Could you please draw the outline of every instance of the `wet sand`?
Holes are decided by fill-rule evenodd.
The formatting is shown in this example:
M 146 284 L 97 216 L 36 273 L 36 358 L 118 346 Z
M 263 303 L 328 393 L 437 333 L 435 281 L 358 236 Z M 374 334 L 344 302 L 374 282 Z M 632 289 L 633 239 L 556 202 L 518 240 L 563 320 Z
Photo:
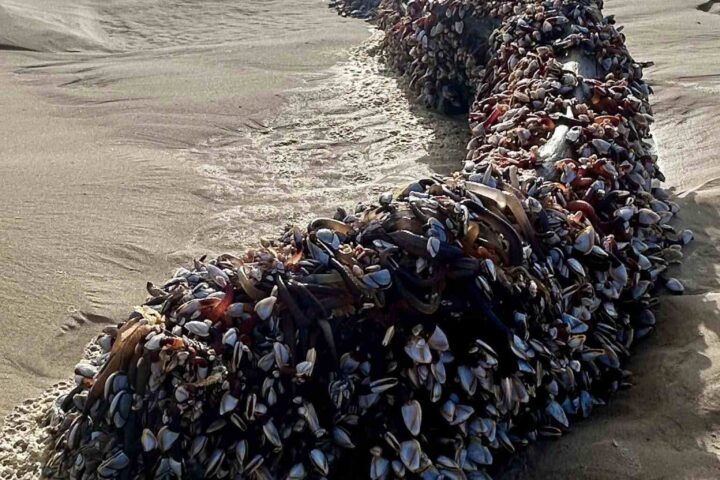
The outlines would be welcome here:
M 364 47 L 348 52 L 369 37 L 367 23 L 335 16 L 321 1 L 183 1 L 147 2 L 130 0 L 54 2 L 0 0 L 0 107 L 5 115 L 0 153 L 0 185 L 5 193 L 0 218 L 0 287 L 7 304 L 0 314 L 0 415 L 68 375 L 87 343 L 105 324 L 122 319 L 132 305 L 142 300 L 144 281 L 165 279 L 175 266 L 203 253 L 236 250 L 260 237 L 275 235 L 287 221 L 303 222 L 314 213 L 330 213 L 337 204 L 347 206 L 412 177 L 434 171 L 448 172 L 465 155 L 462 121 L 453 122 L 415 108 Z M 714 159 L 720 142 L 714 117 L 720 112 L 720 9 L 712 3 L 652 0 L 639 4 L 609 0 L 605 11 L 626 26 L 629 48 L 637 60 L 656 62 L 646 73 L 654 89 L 655 135 L 664 171 L 683 208 L 677 221 L 697 233 L 679 275 L 688 287 L 685 297 L 663 297 L 657 334 L 638 348 L 631 363 L 636 385 L 558 442 L 544 442 L 518 458 L 508 478 L 720 478 L 720 401 L 719 280 L 718 221 L 720 205 L 720 163 Z M 30 400 L 7 418 L 0 465 L 25 465 L 43 404 Z M 34 478 L 19 467 L 11 478 Z

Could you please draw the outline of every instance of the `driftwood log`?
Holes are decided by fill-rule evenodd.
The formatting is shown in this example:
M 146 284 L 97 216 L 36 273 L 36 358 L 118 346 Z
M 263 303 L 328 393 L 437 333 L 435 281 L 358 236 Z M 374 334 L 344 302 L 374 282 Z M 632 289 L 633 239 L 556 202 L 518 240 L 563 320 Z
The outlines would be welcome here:
M 305 228 L 290 227 L 280 239 L 234 255 L 198 259 L 163 285 L 148 285 L 149 300 L 125 321 L 97 338 L 98 357 L 76 367 L 77 388 L 58 400 L 49 418 L 53 432 L 44 475 L 55 479 L 140 478 L 451 478 L 488 479 L 514 451 L 542 437 L 558 437 L 630 381 L 625 365 L 633 344 L 653 331 L 658 290 L 682 291 L 682 284 L 665 274 L 693 234 L 668 225 L 678 208 L 659 184 L 662 178 L 647 142 L 652 119 L 641 67 L 628 55 L 622 34 L 600 12 L 600 1 L 384 1 L 377 10 L 376 24 L 385 31 L 384 54 L 424 104 L 446 111 L 467 111 L 471 138 L 460 170 L 449 177 L 420 179 L 350 212 L 340 209 L 334 218 L 318 218 Z M 339 2 L 339 8 L 358 8 L 353 2 Z

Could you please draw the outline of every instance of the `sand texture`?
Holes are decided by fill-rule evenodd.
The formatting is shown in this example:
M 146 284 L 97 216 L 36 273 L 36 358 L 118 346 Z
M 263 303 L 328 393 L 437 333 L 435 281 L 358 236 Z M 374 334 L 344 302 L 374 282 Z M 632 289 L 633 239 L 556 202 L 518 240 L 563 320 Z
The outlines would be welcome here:
M 174 267 L 204 253 L 235 251 L 259 237 L 276 235 L 284 222 L 303 222 L 340 204 L 347 206 L 422 174 L 451 171 L 464 158 L 465 122 L 431 114 L 412 104 L 396 81 L 371 54 L 376 43 L 364 22 L 337 16 L 320 0 L 104 0 L 0 0 L 0 108 L 4 119 L 0 147 L 0 187 L 4 193 L 0 221 L 0 288 L 5 306 L 0 312 L 0 416 L 8 414 L 0 432 L 0 479 L 37 479 L 45 413 L 57 393 L 69 387 L 65 381 L 87 344 L 105 325 L 122 320 L 143 297 L 145 281 L 167 279 Z M 720 109 L 720 3 L 678 0 L 609 1 L 604 9 L 624 25 L 630 51 L 637 60 L 656 62 L 646 73 L 654 89 L 655 135 L 662 167 L 683 208 L 677 221 L 697 234 L 677 275 L 686 283 L 685 297 L 663 297 L 657 334 L 638 348 L 630 364 L 636 384 L 560 441 L 540 443 L 518 458 L 504 478 L 576 479 L 720 478 L 720 323 L 718 315 L 720 289 L 718 237 L 720 209 L 720 135 L 716 119 Z

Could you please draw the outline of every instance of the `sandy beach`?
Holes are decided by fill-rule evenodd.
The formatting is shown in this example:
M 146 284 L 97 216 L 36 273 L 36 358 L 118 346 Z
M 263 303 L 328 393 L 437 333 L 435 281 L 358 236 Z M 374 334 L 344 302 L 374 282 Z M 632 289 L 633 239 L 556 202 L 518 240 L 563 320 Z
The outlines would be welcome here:
M 329 213 L 427 172 L 448 172 L 464 158 L 465 121 L 427 113 L 409 101 L 394 79 L 369 53 L 375 43 L 367 22 L 339 17 L 320 0 L 190 1 L 0 0 L 0 107 L 4 116 L 0 149 L 0 186 L 5 194 L 0 216 L 0 285 L 5 305 L 0 314 L 0 417 L 69 375 L 87 343 L 106 325 L 122 320 L 133 305 L 143 301 L 145 281 L 166 279 L 175 267 L 203 254 L 237 250 L 259 238 L 275 235 L 286 222 L 305 222 L 312 214 Z M 518 457 L 504 478 L 572 479 L 720 478 L 720 279 L 719 270 L 720 164 L 715 157 L 720 145 L 715 118 L 720 110 L 720 10 L 714 2 L 651 0 L 640 3 L 609 0 L 604 10 L 624 26 L 630 51 L 637 60 L 656 62 L 645 73 L 654 89 L 655 137 L 663 171 L 683 208 L 676 222 L 695 231 L 696 239 L 677 274 L 686 284 L 685 296 L 662 298 L 657 334 L 637 348 L 630 366 L 635 384 L 560 441 L 540 443 Z M 2 466 L 28 446 L 17 438 L 32 437 L 39 404 L 30 400 L 7 418 Z M 21 467 L 0 473 L 23 478 Z

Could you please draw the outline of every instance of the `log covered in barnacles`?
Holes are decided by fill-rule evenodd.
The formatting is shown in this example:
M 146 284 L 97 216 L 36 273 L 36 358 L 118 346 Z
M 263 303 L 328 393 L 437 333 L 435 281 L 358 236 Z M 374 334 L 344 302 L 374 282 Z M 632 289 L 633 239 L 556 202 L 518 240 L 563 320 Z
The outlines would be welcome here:
M 377 22 L 387 33 L 383 52 L 427 105 L 458 108 L 468 105 L 472 138 L 462 170 L 450 176 L 421 179 L 350 212 L 339 209 L 334 218 L 318 218 L 305 229 L 289 227 L 280 238 L 239 254 L 197 260 L 191 268 L 180 268 L 165 285 L 148 285 L 149 299 L 118 330 L 111 329 L 97 341 L 107 352 L 93 364 L 76 368 L 77 388 L 59 400 L 51 415 L 53 435 L 44 472 L 47 478 L 455 478 L 488 479 L 511 453 L 539 438 L 560 436 L 630 380 L 625 365 L 632 345 L 653 331 L 658 290 L 680 293 L 683 285 L 665 274 L 693 234 L 668 225 L 678 208 L 660 186 L 661 175 L 646 143 L 651 117 L 640 66 L 632 60 L 617 29 L 599 14 L 600 2 L 589 1 L 383 1 Z

